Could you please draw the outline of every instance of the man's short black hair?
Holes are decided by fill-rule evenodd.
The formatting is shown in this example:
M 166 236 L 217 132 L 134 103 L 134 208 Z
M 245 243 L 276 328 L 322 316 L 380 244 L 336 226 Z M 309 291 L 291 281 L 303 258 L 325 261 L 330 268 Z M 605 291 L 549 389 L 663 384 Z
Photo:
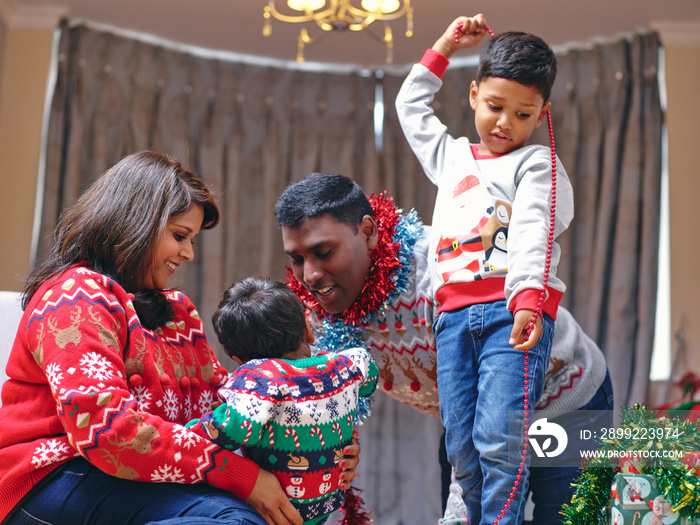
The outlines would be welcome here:
M 551 90 L 555 80 L 557 71 L 557 60 L 551 48 L 540 38 L 532 34 L 521 32 L 506 32 L 499 35 L 495 38 L 489 39 L 480 53 L 477 75 L 477 84 L 486 78 L 495 77 L 513 80 L 521 84 L 533 87 L 538 90 L 546 103 L 550 99 Z
M 278 358 L 299 348 L 304 338 L 305 314 L 304 307 L 301 301 L 287 285 L 281 282 L 253 277 L 247 277 L 226 290 L 217 310 L 212 317 L 213 326 L 219 340 L 228 356 L 237 356 L 244 362 L 252 359 L 271 358 Z
M 276 201 L 275 214 L 279 225 L 294 228 L 298 227 L 308 219 L 328 215 L 340 222 L 357 228 L 365 215 L 374 216 L 372 208 L 367 197 L 361 187 L 349 178 L 341 175 L 324 173 L 312 173 L 300 181 L 289 186 Z

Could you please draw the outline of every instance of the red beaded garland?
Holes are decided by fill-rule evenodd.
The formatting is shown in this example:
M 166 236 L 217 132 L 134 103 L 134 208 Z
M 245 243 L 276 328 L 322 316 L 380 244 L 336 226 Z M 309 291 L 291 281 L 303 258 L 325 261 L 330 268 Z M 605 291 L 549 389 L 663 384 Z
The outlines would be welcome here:
M 459 45 L 459 35 L 463 25 L 462 23 L 459 23 L 455 29 L 455 43 Z M 486 26 L 487 31 L 491 37 L 495 38 L 495 35 L 490 28 L 490 27 Z
M 543 281 L 543 285 L 534 315 L 529 323 L 527 333 L 528 337 L 535 326 L 538 316 L 541 316 L 546 293 L 546 287 L 548 283 L 554 235 L 556 200 L 556 155 L 551 116 L 551 112 L 547 111 L 547 118 L 550 141 L 552 170 L 551 203 L 549 232 Z M 523 353 L 524 364 L 523 369 L 523 448 L 519 469 L 507 500 L 493 524 L 497 525 L 511 505 L 519 486 L 527 458 L 529 447 L 529 440 L 528 436 L 529 422 L 528 412 L 529 408 L 529 356 L 527 348 Z M 460 22 L 455 31 L 455 43 L 459 43 L 459 33 L 462 27 Z M 495 35 L 487 25 L 487 32 L 495 39 Z

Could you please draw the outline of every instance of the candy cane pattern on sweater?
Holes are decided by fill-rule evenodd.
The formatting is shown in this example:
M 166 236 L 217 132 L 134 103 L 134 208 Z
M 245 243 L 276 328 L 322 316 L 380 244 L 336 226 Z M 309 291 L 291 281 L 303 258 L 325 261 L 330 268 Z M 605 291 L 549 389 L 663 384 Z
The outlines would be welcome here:
M 295 429 L 293 428 L 287 428 L 285 432 L 285 437 L 289 437 L 289 435 L 292 435 L 293 437 L 296 449 L 298 450 L 300 449 L 300 445 L 298 435 Z
M 340 426 L 338 422 L 334 422 L 336 423 L 333 423 L 332 428 L 333 431 L 338 433 L 339 439 L 342 443 L 342 431 Z
M 274 446 L 275 441 L 274 438 L 274 431 L 272 425 L 268 424 L 267 427 L 268 427 L 269 435 L 269 444 L 270 448 L 273 448 Z
M 221 426 L 224 427 L 228 425 L 230 421 L 231 416 L 231 412 L 229 407 L 227 407 L 226 412 L 226 418 Z
M 249 441 L 250 438 L 252 433 L 252 423 L 248 420 L 246 420 L 241 423 L 241 429 L 247 429 L 246 436 L 242 442 L 242 444 L 244 444 Z
M 320 440 L 321 446 L 323 448 L 325 448 L 325 442 L 321 431 L 319 427 L 315 426 L 311 429 L 310 435 L 311 433 L 311 436 L 318 435 Z

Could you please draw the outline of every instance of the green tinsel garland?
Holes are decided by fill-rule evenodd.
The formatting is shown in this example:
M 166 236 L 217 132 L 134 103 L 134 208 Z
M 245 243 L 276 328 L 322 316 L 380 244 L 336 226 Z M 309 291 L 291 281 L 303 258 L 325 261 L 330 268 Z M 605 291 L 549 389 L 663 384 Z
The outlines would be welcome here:
M 700 420 L 693 422 L 683 418 L 658 417 L 658 411 L 639 404 L 622 409 L 622 419 L 613 438 L 602 440 L 598 450 L 618 452 L 653 450 L 684 451 L 700 451 Z M 616 473 L 620 472 L 619 458 L 613 460 L 606 457 L 592 458 L 574 485 L 576 489 L 571 502 L 563 506 L 564 523 L 568 525 L 608 525 L 610 521 L 610 490 Z M 678 460 L 665 458 L 650 458 L 643 461 L 641 472 L 654 476 L 663 495 L 672 505 L 673 510 L 692 522 L 700 518 L 700 477 L 694 476 L 685 464 Z M 662 437 L 651 439 L 633 439 L 632 436 L 649 435 L 640 429 L 663 428 Z

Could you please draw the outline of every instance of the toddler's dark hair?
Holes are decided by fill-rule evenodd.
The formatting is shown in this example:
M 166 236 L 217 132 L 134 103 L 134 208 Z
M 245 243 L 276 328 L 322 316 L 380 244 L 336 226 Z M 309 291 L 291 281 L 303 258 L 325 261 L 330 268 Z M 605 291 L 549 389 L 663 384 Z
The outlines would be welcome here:
M 513 80 L 521 84 L 533 87 L 538 90 L 546 103 L 550 99 L 551 90 L 555 80 L 557 71 L 557 60 L 551 48 L 540 38 L 532 34 L 521 32 L 506 32 L 489 39 L 480 53 L 477 75 L 477 84 L 486 78 L 495 77 Z
M 367 197 L 361 187 L 349 178 L 341 175 L 324 173 L 312 173 L 300 181 L 289 186 L 277 200 L 275 208 L 275 215 L 280 226 L 296 228 L 309 219 L 325 215 L 329 215 L 339 222 L 353 226 L 357 228 L 365 215 L 374 216 L 372 208 Z
M 305 313 L 303 303 L 285 283 L 254 277 L 248 277 L 230 287 L 225 292 L 217 310 L 212 317 L 213 326 L 219 340 L 230 357 L 236 356 L 244 362 L 252 359 L 271 358 L 278 358 L 289 352 L 296 351 L 304 339 Z

